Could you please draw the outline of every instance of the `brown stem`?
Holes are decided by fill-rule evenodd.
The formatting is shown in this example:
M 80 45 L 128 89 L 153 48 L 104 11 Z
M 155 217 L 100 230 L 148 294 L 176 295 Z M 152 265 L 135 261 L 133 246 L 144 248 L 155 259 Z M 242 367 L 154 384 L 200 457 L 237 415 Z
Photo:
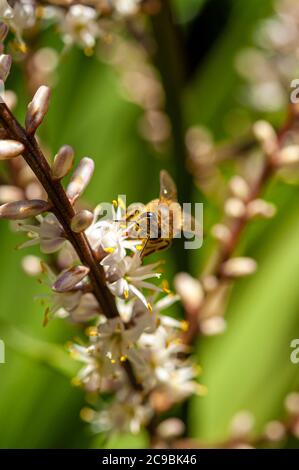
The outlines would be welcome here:
M 94 254 L 84 234 L 73 232 L 70 227 L 71 221 L 75 213 L 73 208 L 60 182 L 52 179 L 50 166 L 39 147 L 34 137 L 28 134 L 11 113 L 5 103 L 0 103 L 0 120 L 3 126 L 11 138 L 23 143 L 25 150 L 23 153 L 23 157 L 34 173 L 44 188 L 53 207 L 53 211 L 63 228 L 66 236 L 73 246 L 77 253 L 82 263 L 90 269 L 89 275 L 94 294 L 101 308 L 104 315 L 108 318 L 113 318 L 119 315 L 113 297 L 108 289 L 105 282 L 104 272 L 102 268 L 96 261 Z

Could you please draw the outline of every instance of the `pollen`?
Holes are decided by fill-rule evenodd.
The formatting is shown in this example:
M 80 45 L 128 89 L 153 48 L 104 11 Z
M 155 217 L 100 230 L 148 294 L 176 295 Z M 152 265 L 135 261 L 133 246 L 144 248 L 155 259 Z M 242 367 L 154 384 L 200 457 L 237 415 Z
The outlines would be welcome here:
M 142 251 L 143 247 L 143 245 L 136 245 L 137 252 L 138 251 Z
M 153 310 L 152 306 L 149 302 L 147 305 L 150 312 L 154 311 Z
M 127 356 L 126 355 L 122 355 L 120 358 L 120 362 L 122 362 L 122 363 L 127 361 Z
M 88 327 L 85 331 L 85 334 L 90 337 L 96 337 L 98 334 L 97 328 L 93 326 L 90 326 L 92 327 Z
M 23 42 L 18 43 L 16 45 L 16 49 L 25 54 L 28 50 L 28 49 L 25 43 Z
M 80 411 L 80 418 L 84 421 L 90 423 L 94 419 L 95 413 L 92 409 L 87 407 L 83 407 Z
M 113 364 L 113 366 L 116 362 L 116 360 L 115 359 L 111 359 L 111 364 Z
M 128 299 L 129 295 L 129 291 L 128 290 L 124 290 L 124 295 L 125 299 Z
M 106 247 L 108 248 L 104 248 L 104 250 L 105 252 L 110 254 L 114 253 L 115 249 L 112 247 Z
M 115 209 L 116 208 L 118 207 L 118 201 L 114 199 L 112 202 L 112 203 Z
M 181 321 L 181 328 L 183 332 L 187 332 L 189 329 L 189 322 L 185 320 Z
M 86 47 L 84 50 L 84 54 L 88 57 L 91 57 L 94 53 L 94 49 L 90 47 Z
M 77 377 L 73 377 L 75 378 L 72 378 L 71 383 L 72 386 L 79 387 L 82 385 L 82 381 Z
M 171 290 L 169 288 L 169 284 L 167 280 L 163 280 L 162 284 L 162 288 L 163 290 L 166 294 L 170 294 L 171 292 Z

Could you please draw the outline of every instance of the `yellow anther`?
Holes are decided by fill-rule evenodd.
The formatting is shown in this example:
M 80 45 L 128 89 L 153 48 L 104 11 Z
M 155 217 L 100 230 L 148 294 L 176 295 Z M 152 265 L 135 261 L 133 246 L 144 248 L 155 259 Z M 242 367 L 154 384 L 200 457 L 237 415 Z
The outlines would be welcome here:
M 124 295 L 125 299 L 128 299 L 129 295 L 129 291 L 128 290 L 124 290 Z
M 110 247 L 106 247 L 108 248 L 104 248 L 104 250 L 105 252 L 110 254 L 114 253 L 115 249 L 116 248 Z
M 196 384 L 196 393 L 201 396 L 206 396 L 208 393 L 208 388 L 204 385 L 200 384 Z
M 94 49 L 91 47 L 86 47 L 84 50 L 84 54 L 89 57 L 93 55 L 94 53 Z
M 118 206 L 118 201 L 114 199 L 112 202 L 113 205 L 116 209 Z
M 173 340 L 173 344 L 178 345 L 182 344 L 182 339 L 180 338 L 176 338 Z
M 91 327 L 86 328 L 85 333 L 87 336 L 92 337 L 96 337 L 98 334 L 97 328 L 93 326 L 89 326 Z
M 115 359 L 111 359 L 111 364 L 115 364 L 116 362 L 116 360 Z
M 37 6 L 35 10 L 35 13 L 36 17 L 40 19 L 43 18 L 44 14 L 44 8 L 41 6 Z
M 71 385 L 77 387 L 81 386 L 82 385 L 82 381 L 77 377 L 74 377 L 71 381 Z
M 143 247 L 143 245 L 136 245 L 136 250 L 138 251 L 142 251 Z
M 84 421 L 90 423 L 93 419 L 95 415 L 95 412 L 91 408 L 85 407 L 80 410 L 80 418 Z
M 196 366 L 194 363 L 193 368 L 196 375 L 197 376 L 201 375 L 203 370 L 202 371 L 202 367 L 201 366 L 196 364 Z
M 25 43 L 23 42 L 19 42 L 21 43 L 17 43 L 16 46 L 19 51 L 23 53 L 25 53 L 29 50 L 28 49 Z
M 181 328 L 183 332 L 187 332 L 189 329 L 189 325 L 188 321 L 184 320 L 182 321 L 181 322 Z
M 163 280 L 162 284 L 162 288 L 163 290 L 166 294 L 170 294 L 171 292 L 170 288 L 169 290 L 169 285 L 167 280 Z
M 147 305 L 150 312 L 154 311 L 153 310 L 152 306 L 149 302 Z
M 120 358 L 121 363 L 122 362 L 125 362 L 127 360 L 127 356 L 126 355 L 122 355 Z

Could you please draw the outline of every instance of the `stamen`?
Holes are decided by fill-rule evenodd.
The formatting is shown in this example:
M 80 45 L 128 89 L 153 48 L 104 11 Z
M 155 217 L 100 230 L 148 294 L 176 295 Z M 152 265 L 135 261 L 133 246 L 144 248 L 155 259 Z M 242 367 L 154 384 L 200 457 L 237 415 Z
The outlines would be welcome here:
M 88 327 L 85 331 L 85 334 L 90 337 L 94 337 L 98 336 L 98 331 L 96 327 L 92 326 Z
M 181 328 L 183 332 L 187 332 L 189 329 L 189 322 L 185 320 L 181 321 Z
M 104 250 L 105 252 L 110 254 L 114 253 L 115 249 L 116 248 L 110 247 L 106 247 L 108 248 L 104 248 Z

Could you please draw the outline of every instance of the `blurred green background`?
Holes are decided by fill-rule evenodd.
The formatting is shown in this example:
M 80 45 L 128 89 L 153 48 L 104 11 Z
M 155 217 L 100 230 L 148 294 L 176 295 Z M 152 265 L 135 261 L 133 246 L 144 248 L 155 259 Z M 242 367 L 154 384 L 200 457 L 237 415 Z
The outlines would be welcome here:
M 208 397 L 192 399 L 187 411 L 189 435 L 213 442 L 227 437 L 232 416 L 240 410 L 251 410 L 256 419 L 255 432 L 259 432 L 267 421 L 283 416 L 283 400 L 287 392 L 299 388 L 299 367 L 290 363 L 290 341 L 299 336 L 299 290 L 297 286 L 299 274 L 299 221 L 298 188 L 274 181 L 267 190 L 267 198 L 278 205 L 278 215 L 270 223 L 259 222 L 247 230 L 242 243 L 242 251 L 257 259 L 260 269 L 252 278 L 238 282 L 234 289 L 227 315 L 228 329 L 222 336 L 202 339 L 195 349 L 198 361 L 203 367 L 202 381 L 209 389 Z M 7 223 L 1 222 L 0 338 L 6 343 L 6 364 L 0 364 L 0 448 L 103 447 L 141 447 L 147 445 L 147 436 L 121 436 L 107 441 L 92 434 L 88 426 L 80 420 L 79 412 L 84 403 L 83 392 L 69 384 L 77 366 L 68 356 L 62 345 L 77 334 L 77 328 L 59 320 L 52 321 L 45 329 L 42 325 L 43 309 L 33 297 L 45 291 L 35 280 L 28 278 L 21 269 L 21 260 L 25 253 L 14 249 L 20 241 L 20 235 L 12 235 Z M 121 98 L 117 74 L 112 68 L 93 57 L 88 58 L 74 48 L 60 63 L 58 71 L 59 81 L 54 89 L 49 113 L 43 128 L 43 139 L 54 154 L 61 144 L 68 143 L 74 147 L 78 159 L 86 154 L 92 156 L 97 164 L 95 173 L 85 198 L 93 203 L 112 200 L 119 194 L 126 194 L 128 202 L 147 201 L 157 196 L 159 169 L 166 167 L 175 175 L 178 165 L 171 147 L 165 155 L 158 154 L 138 135 L 137 122 L 142 110 Z M 259 21 L 271 12 L 272 0 L 230 0 L 226 22 L 182 91 L 182 107 L 186 125 L 205 124 L 215 135 L 217 140 L 231 137 L 227 119 L 241 110 L 238 98 L 239 79 L 234 68 L 234 58 L 239 49 L 252 43 L 252 35 Z M 209 0 L 173 0 L 173 7 L 182 28 L 186 31 L 191 20 Z M 17 112 L 21 119 L 24 115 L 24 104 L 29 100 L 22 86 L 22 75 L 18 67 L 11 78 L 11 86 L 18 89 L 19 104 Z M 202 260 L 208 253 L 211 244 L 205 243 L 203 249 L 188 258 L 189 268 L 193 274 L 198 274 Z M 167 254 L 166 276 L 171 280 L 180 262 L 175 245 Z M 220 209 L 214 201 L 204 201 L 204 217 L 207 222 L 216 219 Z M 212 1 L 215 19 L 223 2 Z M 258 118 L 252 111 L 245 110 L 249 121 Z M 193 200 L 201 203 L 199 193 L 194 189 Z M 194 51 L 202 45 L 195 42 L 192 46 Z M 214 28 L 206 23 L 207 33 Z

